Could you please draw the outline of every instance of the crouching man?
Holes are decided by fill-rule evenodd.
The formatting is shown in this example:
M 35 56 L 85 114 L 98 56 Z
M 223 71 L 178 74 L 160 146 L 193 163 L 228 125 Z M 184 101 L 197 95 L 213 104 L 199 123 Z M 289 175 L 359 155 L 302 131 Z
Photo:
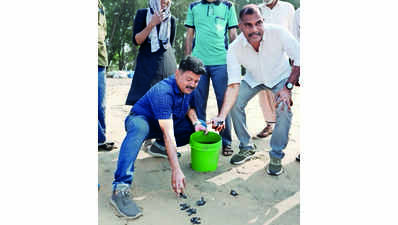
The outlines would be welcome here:
M 116 171 L 114 175 L 113 188 L 112 196 L 110 202 L 122 216 L 129 218 L 136 218 L 143 214 L 129 195 L 129 191 L 133 180 L 134 164 L 142 144 L 144 140 L 153 138 L 160 139 L 168 158 L 172 172 L 171 181 L 171 185 L 174 192 L 178 195 L 184 192 L 185 184 L 185 177 L 178 162 L 177 155 L 177 147 L 188 144 L 190 136 L 193 132 L 206 129 L 200 122 L 193 107 L 193 92 L 199 83 L 200 75 L 205 73 L 204 66 L 200 60 L 191 56 L 189 56 L 181 61 L 175 75 L 169 77 L 161 81 L 154 86 L 135 104 L 130 113 L 125 120 L 126 136 L 121 146 Z
M 241 164 L 254 156 L 255 152 L 255 147 L 251 142 L 251 138 L 247 129 L 245 108 L 250 100 L 261 90 L 269 90 L 273 92 L 275 97 L 274 101 L 276 106 L 276 124 L 270 142 L 271 147 L 270 156 L 270 163 L 266 168 L 266 172 L 271 175 L 280 175 L 283 171 L 281 161 L 284 156 L 284 150 L 288 143 L 288 136 L 291 123 L 292 114 L 291 109 L 292 104 L 291 93 L 294 86 L 298 84 L 300 72 L 299 45 L 297 40 L 284 28 L 278 25 L 264 24 L 263 19 L 257 6 L 255 5 L 247 5 L 240 11 L 239 18 L 239 27 L 242 32 L 231 45 L 227 54 L 228 82 L 228 87 L 224 99 L 222 108 L 218 116 L 212 119 L 213 124 L 219 124 L 224 121 L 229 111 L 231 111 L 232 120 L 235 132 L 240 142 L 240 151 L 232 157 L 230 162 L 233 164 Z M 245 67 L 247 72 L 242 81 L 241 79 L 241 64 Z M 293 66 L 289 66 L 289 57 L 294 60 Z M 223 128 L 222 125 L 216 128 L 219 130 Z

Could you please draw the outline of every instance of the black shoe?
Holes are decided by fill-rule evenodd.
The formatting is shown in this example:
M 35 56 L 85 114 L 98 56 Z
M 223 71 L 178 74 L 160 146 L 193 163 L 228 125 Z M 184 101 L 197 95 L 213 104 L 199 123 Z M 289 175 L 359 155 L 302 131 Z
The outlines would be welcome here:
M 299 153 L 296 157 L 296 161 L 300 162 L 300 155 Z
M 155 157 L 159 157 L 166 158 L 167 160 L 168 156 L 165 147 L 161 145 L 156 142 L 155 141 L 149 149 L 148 148 L 148 153 Z M 177 152 L 177 157 L 179 158 L 181 157 L 181 153 Z
M 238 154 L 233 155 L 230 161 L 230 163 L 236 165 L 241 164 L 250 159 L 254 156 L 255 152 L 254 150 L 240 150 Z
M 134 219 L 142 215 L 142 213 L 135 203 L 130 197 L 129 187 L 128 189 L 127 187 L 121 190 L 114 191 L 110 200 L 111 205 L 115 208 L 117 212 L 120 216 L 125 217 L 129 219 Z
M 114 142 L 106 142 L 106 143 L 98 145 L 98 151 L 112 151 L 112 150 L 117 148 L 114 144 Z
M 272 159 L 271 157 L 270 162 L 266 168 L 267 175 L 268 174 L 274 176 L 278 176 L 283 173 L 284 170 L 281 164 L 281 159 L 273 158 Z

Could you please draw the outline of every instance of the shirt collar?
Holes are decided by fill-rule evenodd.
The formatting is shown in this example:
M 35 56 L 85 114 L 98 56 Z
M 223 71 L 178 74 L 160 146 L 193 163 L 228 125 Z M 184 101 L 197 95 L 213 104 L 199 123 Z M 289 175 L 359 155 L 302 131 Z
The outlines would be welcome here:
M 175 75 L 173 75 L 173 80 L 172 84 L 174 92 L 179 95 L 183 95 L 183 94 L 179 88 L 176 82 Z
M 214 2 L 215 5 L 219 5 L 221 2 L 221 0 L 217 0 L 213 2 L 209 2 L 206 0 L 202 0 L 201 3 L 204 4 L 213 4 Z
M 264 3 L 260 4 L 259 7 L 259 8 L 266 9 L 272 11 L 276 10 L 275 9 L 280 7 L 280 1 L 278 0 L 274 7 L 271 9 Z

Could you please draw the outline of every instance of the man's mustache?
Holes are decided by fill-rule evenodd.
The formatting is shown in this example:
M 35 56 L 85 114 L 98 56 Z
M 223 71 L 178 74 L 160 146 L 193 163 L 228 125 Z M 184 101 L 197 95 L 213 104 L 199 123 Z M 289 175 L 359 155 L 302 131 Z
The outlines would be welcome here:
M 254 35 L 256 35 L 261 36 L 260 32 L 255 32 L 251 33 L 247 36 L 252 37 Z

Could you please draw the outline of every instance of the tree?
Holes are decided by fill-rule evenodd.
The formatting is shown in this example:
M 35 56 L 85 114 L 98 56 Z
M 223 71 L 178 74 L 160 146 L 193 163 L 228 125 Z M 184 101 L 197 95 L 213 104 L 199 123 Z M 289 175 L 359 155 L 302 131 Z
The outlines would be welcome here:
M 102 0 L 106 10 L 107 26 L 107 38 L 106 40 L 108 55 L 109 66 L 111 70 L 117 68 L 120 70 L 126 69 L 126 64 L 134 59 L 137 53 L 137 49 L 135 47 L 131 47 L 132 43 L 132 36 L 133 20 L 137 9 L 144 7 L 146 1 L 128 0 Z M 131 52 L 126 52 L 126 49 L 131 49 Z M 125 48 L 127 44 L 128 48 Z

